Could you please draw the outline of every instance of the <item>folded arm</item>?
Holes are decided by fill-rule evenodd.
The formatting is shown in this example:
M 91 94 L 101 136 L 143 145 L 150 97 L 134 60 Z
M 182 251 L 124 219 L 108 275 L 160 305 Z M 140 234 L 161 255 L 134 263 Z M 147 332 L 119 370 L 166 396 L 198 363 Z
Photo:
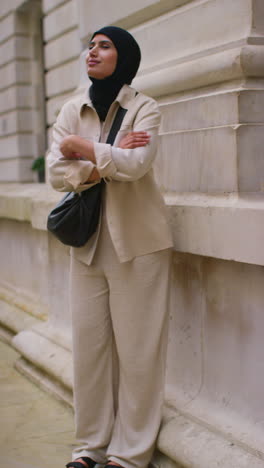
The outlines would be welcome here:
M 61 149 L 62 142 L 67 140 L 74 130 L 72 122 L 73 122 L 76 114 L 72 111 L 70 103 L 67 103 L 62 109 L 53 128 L 53 140 L 50 151 L 47 157 L 47 161 L 49 174 L 49 180 L 54 189 L 61 191 L 82 191 L 88 188 L 95 183 L 98 179 L 99 174 L 94 172 L 95 168 L 95 164 L 88 160 L 81 159 L 75 155 L 71 155 L 75 157 L 65 157 Z
M 59 116 L 54 128 L 53 134 L 54 139 L 48 159 L 48 163 L 50 174 L 50 181 L 54 188 L 61 191 L 70 190 L 80 191 L 85 189 L 97 182 L 103 177 L 109 180 L 131 181 L 136 180 L 143 176 L 150 168 L 155 157 L 157 145 L 158 131 L 160 120 L 160 115 L 155 101 L 149 101 L 138 111 L 132 131 L 128 131 L 124 130 L 120 132 L 114 146 L 106 143 L 94 142 L 73 134 L 63 125 Z

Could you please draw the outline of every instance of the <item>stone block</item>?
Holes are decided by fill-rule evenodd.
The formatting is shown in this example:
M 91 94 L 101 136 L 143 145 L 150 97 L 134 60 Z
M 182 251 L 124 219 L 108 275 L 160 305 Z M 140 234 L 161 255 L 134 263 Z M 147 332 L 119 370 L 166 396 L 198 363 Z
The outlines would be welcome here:
M 3 270 L 0 276 L 0 281 L 2 285 L 9 286 L 9 290 L 13 292 L 13 297 L 19 300 L 20 308 L 25 310 L 32 315 L 38 318 L 47 319 L 50 301 L 49 290 L 49 265 L 48 242 L 46 232 L 31 228 L 31 223 L 5 219 L 7 220 L 1 220 L 1 254 Z M 23 200 L 21 200 L 16 208 L 18 210 Z
M 184 130 L 204 129 L 206 128 L 227 125 L 235 125 L 239 120 L 238 101 L 239 93 L 240 92 L 214 93 L 207 95 L 197 96 L 193 95 L 190 97 L 176 99 L 176 98 L 167 99 L 165 104 L 161 102 L 160 104 L 160 108 L 162 115 L 162 121 L 160 129 L 160 133 L 174 132 Z
M 162 2 L 153 0 L 136 0 L 132 2 L 126 2 L 118 0 L 113 0 L 107 3 L 102 0 L 97 0 L 97 3 L 89 2 L 89 3 L 84 0 L 79 1 L 80 17 L 80 32 L 82 40 L 86 40 L 91 33 L 99 28 L 108 24 L 116 24 L 127 29 L 170 11 L 184 4 L 190 3 L 193 0 L 163 0 Z
M 22 13 L 16 13 L 14 10 L 14 6 L 10 8 L 10 13 L 1 21 L 0 38 L 0 43 L 5 40 L 6 40 L 16 34 L 28 35 L 29 30 L 29 26 L 28 22 L 29 18 L 29 15 Z M 1 4 L 2 7 L 2 1 Z
M 251 6 L 249 0 L 221 0 L 213 0 L 206 2 L 192 2 L 181 8 L 177 8 L 169 14 L 161 16 L 155 20 L 136 28 L 133 32 L 141 47 L 142 53 L 142 59 L 141 70 L 146 70 L 151 68 L 156 65 L 159 69 L 162 68 L 172 61 L 176 62 L 189 60 L 198 54 L 203 56 L 214 53 L 220 49 L 234 44 L 246 39 L 249 33 L 250 29 Z
M 16 61 L 8 64 L 2 67 L 1 82 L 2 89 L 11 86 L 15 84 L 23 85 L 31 83 L 31 67 L 29 61 Z
M 32 108 L 32 90 L 33 92 L 32 86 L 28 85 L 19 85 L 13 86 L 8 88 L 2 92 L 0 103 L 0 112 L 4 113 L 15 109 L 22 108 L 26 109 Z
M 2 17 L 6 16 L 13 11 L 13 6 L 10 0 L 2 0 L 0 8 L 0 16 Z
M 236 131 L 231 127 L 219 127 L 192 131 L 174 132 L 166 134 L 160 135 L 159 156 L 156 162 L 155 169 L 160 186 L 167 191 L 186 192 L 232 192 L 237 190 L 237 152 Z
M 65 3 L 65 0 L 43 0 L 42 3 L 42 10 L 45 15 L 47 15 L 50 11 L 55 9 L 56 8 L 57 8 L 64 3 Z
M 264 105 L 264 90 L 254 90 L 247 89 L 239 92 L 238 100 L 239 110 L 239 123 L 247 123 L 258 124 L 264 122 L 264 111 L 263 113 Z
M 253 36 L 258 34 L 263 35 L 264 33 L 264 4 L 262 0 L 254 0 L 253 3 L 253 9 L 252 26 L 252 30 Z
M 262 247 L 264 228 L 263 216 L 264 208 L 264 203 L 262 194 L 223 194 L 194 194 L 167 193 L 165 196 L 174 238 L 175 249 L 180 252 L 184 252 L 211 257 L 239 262 L 264 266 L 264 253 Z
M 77 30 L 73 30 L 54 40 L 47 44 L 45 48 L 45 67 L 47 70 L 64 62 L 71 60 L 75 58 L 79 59 L 81 47 L 79 36 Z
M 207 424 L 202 421 L 193 418 L 188 414 L 174 410 L 168 411 L 167 419 L 163 424 L 157 441 L 157 445 L 160 451 L 155 456 L 151 463 L 154 468 L 162 467 L 165 468 L 183 468 L 187 467 L 198 468 L 239 468 L 263 468 L 263 463 L 262 454 L 253 451 L 244 446 L 230 436 L 214 430 Z
M 71 363 L 71 353 L 60 347 L 43 337 L 29 330 L 27 331 L 23 331 L 14 337 L 13 344 L 18 351 L 29 361 L 32 362 L 46 373 L 56 379 L 61 381 L 63 385 L 72 390 L 73 381 L 72 366 L 68 364 Z
M 32 110 L 16 110 L 11 112 L 4 114 L 1 119 L 1 125 L 0 134 L 1 136 L 8 135 L 20 132 L 32 132 L 33 125 L 32 120 Z
M 212 258 L 200 257 L 174 253 L 174 288 L 177 293 L 176 309 L 172 314 L 168 357 L 166 401 L 170 406 L 192 416 L 192 420 L 200 421 L 210 428 L 215 428 L 214 432 L 225 434 L 225 438 L 243 447 L 246 451 L 257 454 L 264 461 L 263 444 L 263 422 L 259 418 L 262 406 L 263 378 L 255 379 L 253 375 L 263 376 L 262 337 L 263 317 L 261 313 L 264 301 L 263 282 L 263 267 Z M 208 446 L 203 452 L 205 456 L 210 456 Z M 220 466 L 230 466 L 230 458 Z M 175 433 L 171 431 L 172 437 L 171 441 L 175 441 Z M 191 376 L 191 368 L 197 367 Z M 179 446 L 170 444 L 171 448 Z M 240 466 L 240 462 L 232 466 Z M 211 466 L 202 464 L 196 466 Z M 194 317 L 196 326 L 193 326 Z
M 55 121 L 60 111 L 60 110 L 65 102 L 72 97 L 72 92 L 68 92 L 70 93 L 63 94 L 59 96 L 51 97 L 47 102 L 47 121 L 48 125 L 52 125 Z
M 259 124 L 264 122 L 264 115 L 263 111 L 264 105 L 264 90 L 251 90 L 239 88 L 236 90 L 221 92 L 213 91 L 209 93 L 197 91 L 185 96 L 167 98 L 159 100 L 160 109 L 162 114 L 162 123 L 160 129 L 161 133 L 185 130 L 198 129 L 220 126 L 231 125 L 235 126 L 239 124 L 254 123 Z
M 50 97 L 60 94 L 72 91 L 78 86 L 79 78 L 79 63 L 77 60 L 73 60 L 73 61 L 52 70 L 46 74 L 46 88 L 47 96 Z
M 14 35 L 15 31 L 15 15 L 12 13 L 10 13 L 10 14 L 3 19 L 2 19 L 1 23 L 0 36 L 0 42 L 2 42 L 7 39 Z
M 58 7 L 64 3 L 65 3 L 65 0 L 43 0 L 42 3 L 42 9 L 44 14 L 48 14 L 49 12 L 50 11 Z
M 7 159 L 21 157 L 29 157 L 34 155 L 34 146 L 35 142 L 34 139 L 34 135 L 30 134 L 17 134 L 8 136 L 1 139 L 1 150 L 0 159 Z
M 264 122 L 260 125 L 243 125 L 238 128 L 237 133 L 238 157 L 238 187 L 240 192 L 254 192 L 263 191 L 264 185 L 264 156 L 263 152 L 264 144 Z
M 0 65 L 3 65 L 8 62 L 13 61 L 16 59 L 30 59 L 32 56 L 32 51 L 31 42 L 28 37 L 12 37 L 7 41 L 0 45 Z
M 32 172 L 31 168 L 32 162 L 32 157 L 17 157 L 19 158 L 7 159 L 0 159 L 0 182 L 32 182 L 34 178 L 33 170 Z
M 43 22 L 44 40 L 47 42 L 59 36 L 73 28 L 78 26 L 77 4 L 74 0 L 70 0 L 58 8 L 53 11 L 48 15 L 44 18 Z

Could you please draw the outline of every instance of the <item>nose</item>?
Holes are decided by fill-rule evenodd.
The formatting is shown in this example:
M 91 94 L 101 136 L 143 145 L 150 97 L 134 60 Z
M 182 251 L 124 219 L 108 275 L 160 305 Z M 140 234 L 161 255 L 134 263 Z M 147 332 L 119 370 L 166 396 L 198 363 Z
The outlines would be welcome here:
M 97 48 L 98 47 L 94 46 L 90 49 L 89 48 L 88 55 L 93 57 L 97 55 Z
M 94 49 L 89 49 L 85 58 L 87 64 L 89 59 L 89 58 L 96 55 L 96 51 L 95 53 Z

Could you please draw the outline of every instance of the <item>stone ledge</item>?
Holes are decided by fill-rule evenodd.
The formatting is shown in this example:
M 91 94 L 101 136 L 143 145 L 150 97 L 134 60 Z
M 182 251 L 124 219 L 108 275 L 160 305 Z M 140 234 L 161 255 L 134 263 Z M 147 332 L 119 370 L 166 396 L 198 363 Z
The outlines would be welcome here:
M 63 194 L 54 191 L 51 187 L 46 184 L 39 184 L 35 183 L 29 184 L 19 184 L 11 183 L 9 184 L 0 184 L 0 217 L 20 221 L 26 221 L 31 223 L 33 228 L 42 230 L 46 230 L 46 222 L 48 214 L 58 201 L 62 198 Z
M 264 265 L 263 239 L 264 235 L 264 194 L 246 194 L 240 197 L 236 194 L 223 194 L 215 195 L 191 193 L 187 194 L 174 194 L 166 194 L 165 199 L 168 208 L 171 224 L 173 228 L 175 250 L 181 252 L 252 264 L 259 265 Z
M 22 319 L 22 317 L 27 317 L 27 320 L 31 319 L 31 324 L 46 320 L 48 316 L 48 312 L 47 307 L 40 302 L 39 297 L 35 297 L 33 291 L 27 291 L 0 279 L 0 301 L 4 301 L 7 307 L 11 307 L 16 318 L 15 322 L 13 323 L 14 327 L 15 327 L 13 331 L 16 332 L 21 331 L 18 324 L 26 319 Z M 7 319 L 9 315 L 8 313 L 4 315 Z M 0 321 L 1 319 L 1 313 L 0 315 Z M 4 313 L 2 310 L 2 314 Z
M 154 466 L 166 468 L 183 468 L 187 467 L 198 468 L 239 468 L 263 468 L 263 459 L 261 459 L 255 454 L 249 452 L 242 447 L 236 444 L 234 440 L 230 439 L 221 434 L 207 428 L 197 421 L 191 419 L 175 410 L 168 413 L 159 435 L 157 444 L 158 450 L 162 453 L 157 453 L 153 463 Z
M 24 359 L 34 365 L 38 369 L 48 375 L 52 381 L 62 384 L 66 389 L 71 390 L 73 385 L 72 368 L 72 359 L 71 352 L 66 350 L 52 342 L 48 339 L 38 334 L 33 330 L 24 330 L 17 334 L 12 340 L 12 344 L 17 351 L 21 354 Z
M 262 78 L 264 75 L 263 59 L 264 55 L 264 46 L 261 45 L 257 46 L 250 45 L 246 46 L 241 45 L 237 47 L 223 51 L 207 51 L 205 56 L 189 57 L 184 57 L 181 61 L 177 60 L 148 69 L 142 70 L 141 74 L 133 81 L 133 85 L 139 90 L 155 98 L 179 92 L 217 84 L 234 80 L 243 80 L 249 77 L 255 77 Z M 84 79 L 82 79 L 80 84 L 84 86 Z
M 263 239 L 264 235 L 264 198 L 263 193 L 233 194 L 202 194 L 189 192 L 191 193 L 166 193 L 165 198 L 173 231 L 175 250 L 182 252 L 259 265 L 264 265 Z M 56 192 L 46 184 L 0 184 L 0 217 L 30 222 L 35 229 L 46 230 L 46 220 L 49 212 L 61 198 L 63 194 Z
M 29 328 L 39 323 L 39 320 L 28 314 L 19 308 L 14 305 L 10 304 L 4 300 L 0 300 L 0 324 L 4 326 L 7 330 L 14 334 L 18 333 L 26 328 Z

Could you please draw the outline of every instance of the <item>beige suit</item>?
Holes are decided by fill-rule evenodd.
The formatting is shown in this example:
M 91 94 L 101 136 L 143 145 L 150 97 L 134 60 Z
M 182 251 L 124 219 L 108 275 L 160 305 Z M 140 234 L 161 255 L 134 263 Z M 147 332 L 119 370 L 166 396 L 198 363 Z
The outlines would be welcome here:
M 54 139 L 48 159 L 51 182 L 55 189 L 62 191 L 82 191 L 90 186 L 85 184 L 94 167 L 91 162 L 82 160 L 72 162 L 65 160 L 59 150 L 60 141 L 69 134 L 76 134 L 94 141 L 97 170 L 106 182 L 101 218 L 97 231 L 83 248 L 71 248 L 71 292 L 70 297 L 73 322 L 74 387 L 76 430 L 81 446 L 72 453 L 74 459 L 80 456 L 89 456 L 100 463 L 105 463 L 108 458 L 127 468 L 145 468 L 150 461 L 160 423 L 163 398 L 167 336 L 168 300 L 171 236 L 167 222 L 164 203 L 153 178 L 152 165 L 156 152 L 160 115 L 155 101 L 125 85 L 110 108 L 105 123 L 101 126 L 96 113 L 87 97 L 75 98 L 64 106 L 54 127 Z M 121 137 L 132 130 L 146 130 L 151 136 L 150 143 L 145 147 L 125 150 L 117 147 Z M 113 147 L 105 143 L 119 104 L 128 110 Z M 113 375 L 113 349 L 117 350 L 119 386 L 115 389 Z
M 88 161 L 74 161 L 70 162 L 64 159 L 59 150 L 59 145 L 63 137 L 73 133 L 94 141 L 97 168 L 100 174 L 106 181 L 106 211 L 107 221 L 112 240 L 118 256 L 121 262 L 127 261 L 137 256 L 172 247 L 172 240 L 166 217 L 164 202 L 153 178 L 152 166 L 156 153 L 160 115 L 157 104 L 154 100 L 140 93 L 136 94 L 135 90 L 125 84 L 119 94 L 116 101 L 111 105 L 107 118 L 101 130 L 99 119 L 88 98 L 84 96 L 76 98 L 65 104 L 54 126 L 53 136 L 54 140 L 48 158 L 48 164 L 51 183 L 56 190 L 63 191 L 82 191 L 90 186 L 83 184 L 89 177 L 95 165 Z M 145 130 L 151 135 L 150 143 L 145 147 L 133 149 L 122 149 L 116 147 L 122 137 L 132 130 Z M 105 143 L 119 103 L 124 108 L 128 109 L 113 147 Z M 73 249 L 73 255 L 90 265 L 94 253 L 99 233 L 99 229 L 97 233 L 84 248 Z

